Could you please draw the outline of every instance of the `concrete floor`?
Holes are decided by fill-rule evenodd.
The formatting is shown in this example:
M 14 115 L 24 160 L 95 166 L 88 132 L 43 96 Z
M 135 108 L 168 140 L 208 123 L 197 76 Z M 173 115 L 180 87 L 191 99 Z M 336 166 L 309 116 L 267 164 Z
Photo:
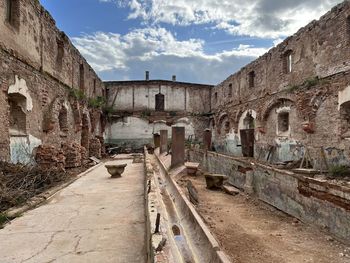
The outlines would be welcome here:
M 25 262 L 39 263 L 44 262 L 88 262 L 141 263 L 146 261 L 145 242 L 144 191 L 144 179 L 143 164 L 132 164 L 132 160 L 119 160 L 112 163 L 129 163 L 122 178 L 110 179 L 104 166 L 100 166 L 58 193 L 46 204 L 23 215 L 15 220 L 0 231 L 0 263 Z

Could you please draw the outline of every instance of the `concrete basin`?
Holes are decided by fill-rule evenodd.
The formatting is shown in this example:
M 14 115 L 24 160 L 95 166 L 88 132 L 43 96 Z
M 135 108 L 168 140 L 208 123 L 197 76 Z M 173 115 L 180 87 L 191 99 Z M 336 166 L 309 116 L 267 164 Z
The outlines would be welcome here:
M 111 176 L 111 178 L 116 178 L 121 177 L 121 176 L 124 171 L 127 164 L 109 164 L 111 165 L 106 164 L 105 166 L 107 170 Z

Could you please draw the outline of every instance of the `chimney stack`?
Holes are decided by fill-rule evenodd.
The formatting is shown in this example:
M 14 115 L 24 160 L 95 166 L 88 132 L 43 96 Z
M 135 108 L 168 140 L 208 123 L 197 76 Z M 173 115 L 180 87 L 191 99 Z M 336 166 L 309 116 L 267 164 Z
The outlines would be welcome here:
M 176 75 L 173 75 L 172 77 L 172 81 L 175 82 L 176 82 Z
M 145 74 L 146 81 L 150 80 L 149 79 L 149 71 L 146 71 Z

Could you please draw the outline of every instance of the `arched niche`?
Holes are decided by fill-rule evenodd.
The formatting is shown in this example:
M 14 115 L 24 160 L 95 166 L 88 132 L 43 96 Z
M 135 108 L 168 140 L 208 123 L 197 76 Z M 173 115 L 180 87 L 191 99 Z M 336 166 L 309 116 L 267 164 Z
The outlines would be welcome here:
M 25 135 L 27 132 L 26 124 L 27 122 L 26 109 L 24 108 L 26 104 L 26 97 L 18 93 L 13 93 L 8 95 L 8 100 L 10 108 L 9 115 L 9 129 L 10 135 Z
M 262 121 L 260 125 L 259 129 L 265 132 L 269 132 L 266 130 L 269 130 L 267 126 L 268 119 L 271 117 L 271 113 L 277 116 L 272 116 L 272 118 L 276 124 L 275 131 L 275 136 L 285 137 L 289 137 L 291 133 L 290 119 L 290 115 L 294 105 L 294 101 L 287 98 L 280 98 L 270 102 L 262 114 Z
M 256 111 L 249 109 L 245 111 L 244 111 L 240 117 L 238 125 L 238 130 L 254 129 L 255 127 L 255 123 L 257 115 Z
M 67 107 L 63 104 L 59 112 L 58 116 L 58 120 L 60 132 L 64 133 L 68 132 L 69 128 L 68 123 L 68 111 Z
M 227 114 L 226 113 L 222 113 L 224 114 L 221 114 L 218 120 L 218 124 L 216 128 L 217 128 L 217 133 L 221 136 L 225 136 L 230 132 L 231 126 L 230 120 Z
M 340 134 L 342 138 L 350 138 L 350 101 L 346 101 L 340 105 L 339 111 L 340 115 Z

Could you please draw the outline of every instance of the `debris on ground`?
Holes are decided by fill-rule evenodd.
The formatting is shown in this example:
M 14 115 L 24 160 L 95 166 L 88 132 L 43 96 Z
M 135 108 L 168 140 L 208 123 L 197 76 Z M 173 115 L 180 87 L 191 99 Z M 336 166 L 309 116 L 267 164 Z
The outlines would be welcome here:
M 224 185 L 223 187 L 223 191 L 228 194 L 232 195 L 236 195 L 240 193 L 240 191 L 236 188 L 230 185 Z
M 187 187 L 189 195 L 189 200 L 195 205 L 199 204 L 198 193 L 196 189 L 190 180 L 188 180 L 187 183 Z
M 26 166 L 18 164 L 11 164 L 3 162 L 0 162 L 0 213 L 12 207 L 20 205 L 24 203 L 29 199 L 61 183 L 69 179 L 73 173 L 78 174 L 84 167 L 73 169 L 69 172 L 65 172 L 60 169 L 54 168 L 49 168 L 45 169 L 39 166 Z
M 211 174 L 207 173 L 209 174 L 205 174 L 205 178 L 207 186 L 207 188 L 212 190 L 221 189 L 223 185 L 225 179 L 226 181 L 227 177 L 226 175 L 218 174 Z

